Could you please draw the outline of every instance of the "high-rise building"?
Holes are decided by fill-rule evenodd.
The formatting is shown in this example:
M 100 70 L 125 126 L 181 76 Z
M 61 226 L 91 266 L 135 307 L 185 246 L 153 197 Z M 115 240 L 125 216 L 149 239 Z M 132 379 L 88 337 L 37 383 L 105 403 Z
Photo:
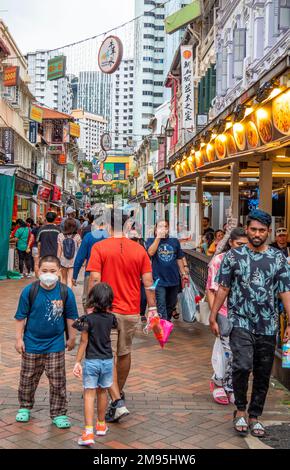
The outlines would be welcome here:
M 54 54 L 44 51 L 37 51 L 32 53 L 28 53 L 26 57 L 28 62 L 28 72 L 32 82 L 29 85 L 29 89 L 41 105 L 55 109 L 61 112 L 69 114 L 72 109 L 72 101 L 73 95 L 70 80 L 67 76 L 60 79 L 51 81 L 47 80 L 47 70 L 48 60 L 53 57 Z
M 109 123 L 111 119 L 111 107 L 112 89 L 111 91 L 112 81 L 111 76 L 98 71 L 80 71 L 77 88 L 77 105 L 78 109 L 82 109 L 87 112 L 103 116 Z
M 164 20 L 166 16 L 178 10 L 183 6 L 189 3 L 191 0 L 176 0 L 168 4 L 163 0 L 135 0 L 135 16 L 143 15 L 136 25 L 135 32 L 134 71 L 134 119 L 133 132 L 139 140 L 144 136 L 148 134 L 148 124 L 150 120 L 154 115 L 155 109 L 159 107 L 165 100 L 165 93 L 164 82 L 172 60 L 175 51 L 178 46 L 180 37 L 180 31 L 168 37 L 165 32 Z
M 100 148 L 100 140 L 101 136 L 107 129 L 107 120 L 102 116 L 87 112 L 81 109 L 76 109 L 71 112 L 72 116 L 74 117 L 76 122 L 80 125 L 80 137 L 78 141 L 79 148 L 85 153 L 86 159 L 91 161 L 96 153 Z
M 118 69 L 113 76 L 112 93 L 113 98 L 112 107 L 112 118 L 110 128 L 112 137 L 113 149 L 120 151 L 128 151 L 128 145 L 133 136 L 133 100 L 134 78 L 134 59 L 124 59 Z

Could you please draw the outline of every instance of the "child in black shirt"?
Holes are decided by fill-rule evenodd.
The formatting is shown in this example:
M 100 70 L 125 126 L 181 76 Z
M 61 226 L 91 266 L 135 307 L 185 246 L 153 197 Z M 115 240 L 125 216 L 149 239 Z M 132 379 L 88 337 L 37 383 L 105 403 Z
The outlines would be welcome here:
M 106 434 L 108 430 L 105 420 L 105 415 L 107 404 L 107 389 L 111 387 L 113 383 L 113 357 L 110 337 L 111 329 L 117 327 L 117 321 L 115 316 L 109 312 L 111 308 L 113 300 L 113 292 L 111 287 L 105 283 L 100 283 L 93 287 L 90 292 L 88 297 L 87 308 L 93 309 L 92 313 L 81 317 L 72 325 L 77 329 L 82 332 L 80 343 L 73 372 L 77 378 L 83 376 L 84 398 L 85 429 L 78 443 L 80 445 L 89 445 L 94 444 L 93 422 L 94 416 L 94 402 L 97 393 L 97 413 L 98 417 L 96 425 L 96 434 L 100 436 Z M 83 357 L 85 353 L 85 359 L 82 367 L 81 362 Z

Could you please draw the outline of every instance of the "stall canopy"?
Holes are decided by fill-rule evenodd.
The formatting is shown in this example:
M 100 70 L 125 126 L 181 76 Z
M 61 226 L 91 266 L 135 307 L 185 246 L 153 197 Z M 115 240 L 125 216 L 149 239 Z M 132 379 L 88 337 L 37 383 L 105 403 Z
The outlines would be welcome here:
M 4 168 L 0 168 L 0 238 L 0 280 L 7 278 L 8 258 L 9 248 L 9 241 L 11 225 L 13 204 L 14 197 L 15 177 L 15 168 Z

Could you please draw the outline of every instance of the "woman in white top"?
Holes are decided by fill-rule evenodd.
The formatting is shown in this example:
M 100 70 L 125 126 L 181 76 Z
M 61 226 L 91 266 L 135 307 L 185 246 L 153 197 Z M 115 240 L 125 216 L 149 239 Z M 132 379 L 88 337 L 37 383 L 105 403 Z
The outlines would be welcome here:
M 72 285 L 73 269 L 74 263 L 77 253 L 79 247 L 81 243 L 81 238 L 77 231 L 77 225 L 74 219 L 69 218 L 65 220 L 64 228 L 64 232 L 58 235 L 58 258 L 60 259 L 61 267 L 61 281 L 69 287 L 72 288 L 73 284 Z

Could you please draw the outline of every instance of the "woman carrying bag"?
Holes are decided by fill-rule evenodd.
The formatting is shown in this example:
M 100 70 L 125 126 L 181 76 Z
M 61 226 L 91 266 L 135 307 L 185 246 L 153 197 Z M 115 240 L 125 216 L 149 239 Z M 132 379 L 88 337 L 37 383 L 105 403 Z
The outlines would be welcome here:
M 13 238 L 16 242 L 16 246 L 18 254 L 19 260 L 19 270 L 22 278 L 25 277 L 29 278 L 33 276 L 31 276 L 31 260 L 29 244 L 29 240 L 31 232 L 29 228 L 23 220 L 19 219 L 18 223 L 19 227 L 15 233 L 14 238 Z M 24 264 L 27 270 L 27 274 L 23 274 L 24 268 Z

